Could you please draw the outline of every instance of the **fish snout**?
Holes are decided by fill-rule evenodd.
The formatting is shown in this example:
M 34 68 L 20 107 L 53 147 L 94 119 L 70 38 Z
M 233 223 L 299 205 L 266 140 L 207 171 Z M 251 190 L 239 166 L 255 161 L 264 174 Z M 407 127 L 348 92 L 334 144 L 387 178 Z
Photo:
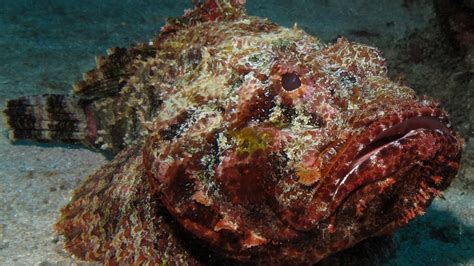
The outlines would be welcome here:
M 447 188 L 458 171 L 461 154 L 463 140 L 453 129 L 444 111 L 438 108 L 431 108 L 426 107 L 408 109 L 402 113 L 389 113 L 381 118 L 369 124 L 366 129 L 350 138 L 348 146 L 345 151 L 345 156 L 329 171 L 324 183 L 316 194 L 317 201 L 330 201 L 329 206 L 324 214 L 311 213 L 320 219 L 327 218 L 342 211 L 350 209 L 357 216 L 369 215 L 367 219 L 371 220 L 370 212 L 377 216 L 371 223 L 380 223 L 380 231 L 386 232 L 393 230 L 406 223 L 418 214 L 423 213 L 425 208 L 430 204 L 433 198 L 440 195 L 440 191 Z M 372 209 L 364 214 L 367 208 Z
M 386 231 L 394 230 L 419 214 L 430 204 L 433 198 L 440 195 L 440 191 L 447 188 L 458 171 L 462 148 L 463 140 L 453 129 L 445 112 L 436 106 L 411 105 L 406 103 L 402 112 L 388 112 L 372 120 L 365 118 L 354 122 L 354 129 L 343 145 L 339 145 L 338 150 L 332 160 L 321 168 L 323 175 L 310 203 L 306 205 L 303 216 L 288 221 L 294 228 L 305 231 L 313 229 L 349 212 L 354 217 L 367 217 L 362 223 L 354 222 L 361 228 L 366 223 L 376 223 Z M 380 217 L 390 217 L 385 219 Z

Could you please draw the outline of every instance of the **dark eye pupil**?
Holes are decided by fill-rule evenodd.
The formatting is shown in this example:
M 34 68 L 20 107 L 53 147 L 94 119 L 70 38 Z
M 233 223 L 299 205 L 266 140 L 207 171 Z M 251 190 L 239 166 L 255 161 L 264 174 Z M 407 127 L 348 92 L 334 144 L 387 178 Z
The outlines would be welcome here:
M 301 86 L 301 82 L 298 75 L 295 73 L 284 73 L 286 74 L 282 75 L 282 85 L 284 89 L 288 91 L 292 91 L 299 88 Z

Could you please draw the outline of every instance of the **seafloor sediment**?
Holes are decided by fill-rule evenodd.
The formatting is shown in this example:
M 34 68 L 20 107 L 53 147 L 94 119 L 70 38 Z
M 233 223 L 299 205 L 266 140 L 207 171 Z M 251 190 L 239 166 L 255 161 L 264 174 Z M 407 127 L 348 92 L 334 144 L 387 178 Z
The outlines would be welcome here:
M 401 78 L 420 94 L 426 94 L 438 99 L 450 114 L 454 125 L 466 140 L 461 171 L 445 194 L 445 200 L 436 199 L 427 213 L 396 233 L 387 253 L 372 251 L 373 245 L 358 255 L 346 251 L 345 257 L 358 257 L 358 262 L 391 265 L 474 265 L 474 106 L 474 68 L 446 33 L 432 0 L 378 1 L 376 6 L 366 1 L 249 1 L 247 6 L 250 14 L 266 17 L 281 25 L 290 26 L 296 21 L 302 29 L 329 41 L 342 34 L 351 40 L 376 46 L 385 52 L 391 76 Z M 166 16 L 178 16 L 190 4 L 188 0 L 174 1 L 82 1 L 78 2 L 54 0 L 45 1 L 5 0 L 0 3 L 0 106 L 2 110 L 6 99 L 28 94 L 51 93 L 67 93 L 72 83 L 80 77 L 81 73 L 94 65 L 94 54 L 103 53 L 109 46 L 122 46 L 151 37 L 157 33 Z M 61 239 L 52 234 L 51 227 L 57 216 L 59 208 L 67 202 L 73 188 L 86 176 L 105 163 L 106 159 L 102 154 L 76 147 L 37 145 L 29 143 L 11 144 L 4 134 L 0 134 L 0 265 L 66 265 L 78 262 L 61 250 Z M 5 127 L 0 127 L 0 132 L 5 133 Z

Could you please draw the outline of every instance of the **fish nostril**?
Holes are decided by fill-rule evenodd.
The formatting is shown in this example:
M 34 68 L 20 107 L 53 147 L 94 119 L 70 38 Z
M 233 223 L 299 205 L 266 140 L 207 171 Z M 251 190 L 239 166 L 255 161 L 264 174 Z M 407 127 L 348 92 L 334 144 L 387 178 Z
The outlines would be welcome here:
M 287 91 L 292 91 L 297 89 L 301 86 L 301 82 L 299 76 L 295 73 L 286 73 L 282 75 L 282 84 L 283 88 Z

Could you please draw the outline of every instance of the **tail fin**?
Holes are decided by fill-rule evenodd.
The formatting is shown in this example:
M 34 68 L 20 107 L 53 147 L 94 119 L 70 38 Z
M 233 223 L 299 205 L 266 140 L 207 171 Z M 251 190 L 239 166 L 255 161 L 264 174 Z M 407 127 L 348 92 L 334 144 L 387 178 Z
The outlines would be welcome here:
M 43 95 L 41 96 L 28 96 L 8 101 L 5 112 L 7 118 L 7 122 L 9 130 L 9 136 L 11 140 L 27 139 L 45 142 L 81 143 L 86 145 L 90 143 L 88 131 L 87 120 L 84 108 L 80 105 L 79 100 L 73 97 L 65 95 Z

